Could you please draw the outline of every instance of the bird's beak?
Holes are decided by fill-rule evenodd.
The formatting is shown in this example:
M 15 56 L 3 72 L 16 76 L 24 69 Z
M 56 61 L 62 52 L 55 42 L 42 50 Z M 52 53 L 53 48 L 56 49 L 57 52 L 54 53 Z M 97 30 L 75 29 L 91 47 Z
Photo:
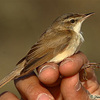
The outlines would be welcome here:
M 79 15 L 79 19 L 77 23 L 74 28 L 74 31 L 79 32 L 80 32 L 81 25 L 84 21 L 85 20 L 89 17 L 95 13 L 87 13 L 89 14 L 85 14 Z
M 96 13 L 93 12 L 91 13 L 90 13 L 82 15 L 82 21 L 83 21 L 94 14 Z

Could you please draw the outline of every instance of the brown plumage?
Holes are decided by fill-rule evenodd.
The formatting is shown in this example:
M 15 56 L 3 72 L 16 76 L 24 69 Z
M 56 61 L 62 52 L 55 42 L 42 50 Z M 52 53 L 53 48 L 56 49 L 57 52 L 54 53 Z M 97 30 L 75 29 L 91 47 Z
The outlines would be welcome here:
M 31 49 L 26 56 L 17 63 L 16 67 L 11 73 L 1 80 L 0 81 L 0 87 L 1 87 L 11 80 L 27 74 L 31 72 L 36 68 L 41 65 L 47 62 L 53 62 L 58 63 L 65 59 L 65 58 L 70 56 L 77 52 L 80 46 L 80 45 L 83 41 L 84 40 L 81 34 L 80 30 L 82 22 L 88 17 L 94 13 L 90 13 L 88 14 L 66 14 L 56 19 L 50 27 L 46 30 L 44 34 L 42 34 L 38 41 L 33 45 Z
M 35 68 L 43 64 L 51 59 L 59 53 L 63 51 L 67 46 L 70 41 L 73 34 L 73 32 L 70 33 L 70 35 L 67 35 L 69 31 L 70 30 L 67 30 L 55 32 L 57 30 L 50 32 L 52 37 L 52 41 L 50 38 L 49 34 L 45 33 L 45 37 L 43 34 L 42 36 L 38 42 L 34 45 L 26 56 L 25 59 L 26 60 L 25 67 L 21 72 L 21 74 L 25 74 L 26 71 L 27 73 L 34 70 Z M 56 42 L 55 40 L 56 38 Z M 56 33 L 58 34 L 55 34 Z M 55 45 L 56 44 L 58 45 Z

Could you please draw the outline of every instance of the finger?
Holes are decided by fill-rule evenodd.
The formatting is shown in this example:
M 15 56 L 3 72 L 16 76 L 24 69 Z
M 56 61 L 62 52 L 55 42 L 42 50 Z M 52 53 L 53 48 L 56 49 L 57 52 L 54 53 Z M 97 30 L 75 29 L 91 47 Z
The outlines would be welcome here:
M 64 100 L 68 100 L 66 99 L 70 100 L 74 100 L 72 99 L 77 100 L 89 100 L 89 95 L 87 91 L 86 91 L 84 87 L 83 88 L 79 80 L 79 74 L 77 74 L 75 75 L 70 77 L 66 77 L 62 79 L 61 86 L 61 92 L 63 96 Z
M 50 85 L 56 83 L 59 77 L 59 74 L 58 65 L 54 63 L 48 63 L 44 65 L 41 66 L 41 68 L 40 66 L 38 70 L 39 74 L 38 76 L 40 81 L 45 84 L 48 85 Z
M 0 95 L 0 100 L 19 100 L 15 95 L 9 92 L 5 92 Z
M 60 65 L 59 69 L 60 73 L 64 76 L 71 76 L 76 74 L 84 64 L 88 62 L 87 57 L 81 52 L 78 53 L 64 60 Z
M 17 88 L 21 95 L 23 99 L 28 100 L 41 100 L 42 97 L 43 100 L 47 99 L 45 100 L 54 100 L 52 96 L 47 89 L 43 87 L 43 86 L 35 75 L 33 76 L 31 76 L 25 79 L 17 81 L 17 83 L 15 83 Z
M 46 85 L 48 87 L 46 87 L 50 92 L 56 100 L 58 100 L 59 97 L 59 100 L 62 100 L 62 97 L 58 83 L 59 84 L 61 80 L 61 77 L 60 79 L 59 74 L 58 65 L 54 63 L 46 63 L 46 64 L 41 66 L 41 67 L 38 68 L 39 76 L 38 76 L 40 81 Z

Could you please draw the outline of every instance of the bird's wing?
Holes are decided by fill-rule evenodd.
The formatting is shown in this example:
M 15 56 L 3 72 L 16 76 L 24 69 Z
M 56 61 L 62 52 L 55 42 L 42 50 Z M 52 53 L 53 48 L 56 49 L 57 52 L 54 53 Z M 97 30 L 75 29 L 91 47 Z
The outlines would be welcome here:
M 70 31 L 69 30 L 65 31 L 60 31 L 52 30 L 54 31 L 47 33 L 49 32 L 47 32 L 41 36 L 39 41 L 33 46 L 29 52 L 26 57 L 26 62 L 25 67 L 22 71 L 21 74 L 28 73 L 32 71 L 37 67 L 41 65 L 50 60 L 59 53 L 63 51 L 64 49 L 65 48 L 66 48 L 70 41 L 72 37 L 73 33 L 73 31 L 68 32 Z

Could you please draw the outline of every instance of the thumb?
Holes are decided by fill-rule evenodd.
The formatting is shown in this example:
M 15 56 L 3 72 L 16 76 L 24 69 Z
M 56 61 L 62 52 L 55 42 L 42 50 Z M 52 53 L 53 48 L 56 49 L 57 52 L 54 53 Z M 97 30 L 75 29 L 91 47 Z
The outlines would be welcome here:
M 89 93 L 87 91 L 82 85 L 79 79 L 79 74 L 76 74 L 76 75 L 69 77 L 65 77 L 62 79 L 61 86 L 61 92 L 63 96 L 64 100 L 74 100 L 72 99 L 77 100 L 90 100 L 89 97 Z

